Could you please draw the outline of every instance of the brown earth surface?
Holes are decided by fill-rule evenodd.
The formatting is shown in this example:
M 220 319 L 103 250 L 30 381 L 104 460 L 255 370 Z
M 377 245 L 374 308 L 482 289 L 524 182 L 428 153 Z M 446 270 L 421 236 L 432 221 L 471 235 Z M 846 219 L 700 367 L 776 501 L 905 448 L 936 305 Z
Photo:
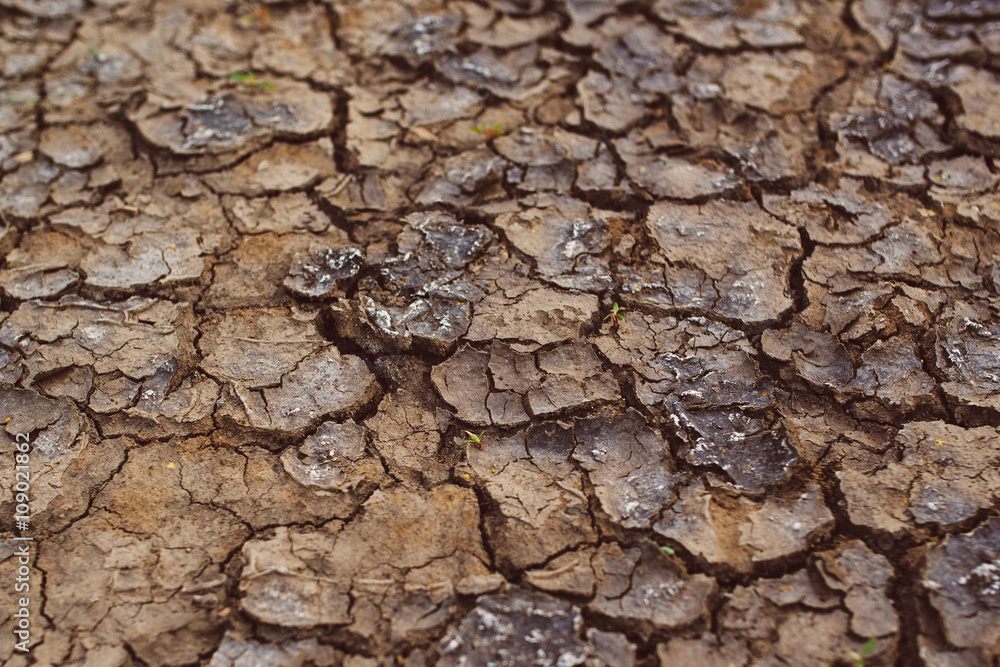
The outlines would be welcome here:
M 315 0 L 301 3 L 206 0 L 0 0 L 0 442 L 0 661 L 7 665 L 169 666 L 586 665 L 981 667 L 1000 664 L 1000 5 L 999 0 L 487 0 Z M 19 434 L 30 441 L 30 527 L 18 526 L 14 451 Z M 30 593 L 15 592 L 22 536 L 30 536 Z M 31 638 L 18 647 L 16 609 L 27 594 Z

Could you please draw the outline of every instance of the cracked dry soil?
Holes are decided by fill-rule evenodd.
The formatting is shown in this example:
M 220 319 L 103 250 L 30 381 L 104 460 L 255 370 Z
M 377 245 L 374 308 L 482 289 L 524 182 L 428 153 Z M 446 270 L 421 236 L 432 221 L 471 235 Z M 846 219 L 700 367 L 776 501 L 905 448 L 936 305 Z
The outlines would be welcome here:
M 1000 4 L 994 0 L 337 0 L 251 4 L 226 0 L 0 0 L 0 442 L 0 660 L 7 665 L 179 666 L 676 665 L 715 667 L 855 665 L 966 667 L 998 665 L 1000 646 Z M 16 649 L 14 438 L 31 439 L 31 652 Z

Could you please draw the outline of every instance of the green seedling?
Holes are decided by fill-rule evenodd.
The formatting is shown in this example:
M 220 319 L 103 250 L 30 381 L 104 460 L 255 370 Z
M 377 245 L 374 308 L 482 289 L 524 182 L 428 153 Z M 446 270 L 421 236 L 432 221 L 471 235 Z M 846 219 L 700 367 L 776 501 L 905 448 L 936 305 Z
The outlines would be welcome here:
M 244 15 L 240 17 L 241 22 L 245 24 L 259 23 L 260 27 L 262 31 L 269 31 L 270 10 L 265 7 L 258 7 L 252 12 Z
M 88 49 L 89 54 L 96 59 L 100 59 L 101 54 L 99 48 L 95 46 L 93 46 Z
M 872 654 L 878 642 L 877 638 L 873 637 L 867 640 L 860 653 L 853 651 L 850 652 L 850 657 L 854 662 L 853 667 L 864 667 L 864 659 Z
M 234 72 L 230 73 L 229 77 L 231 80 L 246 84 L 253 89 L 258 89 L 271 90 L 275 88 L 273 83 L 265 81 L 259 81 L 252 70 L 247 70 L 247 72 Z
M 665 554 L 673 556 L 676 555 L 676 551 L 672 547 L 666 546 L 662 546 L 658 548 L 660 548 L 661 552 L 665 553 Z
M 481 431 L 478 435 L 469 431 L 464 432 L 469 436 L 466 440 L 461 443 L 462 445 L 473 444 L 479 446 L 481 450 L 485 447 L 482 442 L 482 438 L 484 434 L 484 431 Z
M 6 102 L 11 105 L 18 106 L 26 105 L 27 106 L 33 106 L 41 102 L 43 98 L 36 96 L 26 96 L 22 97 L 10 97 L 6 99 Z
M 621 313 L 622 310 L 617 303 L 614 303 L 612 309 L 610 313 L 604 317 L 605 322 L 610 319 L 612 326 L 613 326 L 619 322 L 623 321 L 624 317 Z
M 485 123 L 481 123 L 479 126 L 474 126 L 470 129 L 475 132 L 483 135 L 484 139 L 488 140 L 497 137 L 502 136 L 504 133 L 499 123 L 494 124 L 493 127 L 487 127 Z

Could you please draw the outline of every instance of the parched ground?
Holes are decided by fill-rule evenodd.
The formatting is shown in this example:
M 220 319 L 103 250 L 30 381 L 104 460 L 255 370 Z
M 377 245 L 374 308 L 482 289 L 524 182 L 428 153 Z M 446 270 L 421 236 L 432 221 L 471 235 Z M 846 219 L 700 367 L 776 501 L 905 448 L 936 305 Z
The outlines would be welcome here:
M 713 0 L 336 0 L 255 5 L 213 0 L 0 0 L 0 441 L 0 661 L 7 665 L 389 666 L 584 665 L 988 667 L 1000 661 L 1000 173 L 1000 3 L 995 0 Z M 17 535 L 31 535 L 31 653 L 15 650 Z M 14 437 L 30 435 L 31 529 L 15 527 Z

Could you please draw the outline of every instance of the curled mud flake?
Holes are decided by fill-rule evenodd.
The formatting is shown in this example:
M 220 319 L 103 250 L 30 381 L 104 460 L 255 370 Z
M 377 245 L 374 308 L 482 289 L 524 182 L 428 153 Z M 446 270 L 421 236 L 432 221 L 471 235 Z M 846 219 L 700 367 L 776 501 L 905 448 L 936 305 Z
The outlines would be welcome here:
M 79 241 L 66 233 L 55 230 L 45 231 L 41 230 L 25 235 L 18 247 L 9 252 L 5 266 L 0 272 L 0 285 L 9 296 L 19 300 L 37 299 L 53 297 L 79 281 L 80 275 L 76 270 L 86 251 Z
M 0 212 L 8 219 L 32 219 L 38 216 L 43 206 L 48 201 L 50 192 L 54 185 L 53 181 L 60 175 L 60 169 L 45 162 L 28 162 L 0 179 Z
M 439 456 L 443 434 L 450 422 L 450 415 L 439 408 L 433 398 L 433 392 L 427 380 L 426 370 L 421 370 L 420 377 L 408 377 L 404 386 L 386 395 L 379 405 L 376 414 L 365 422 L 372 433 L 372 444 L 386 463 L 391 474 L 397 479 L 417 487 L 420 483 L 435 484 L 447 480 L 451 469 L 443 463 Z
M 350 419 L 343 423 L 326 422 L 311 436 L 307 438 L 298 449 L 290 448 L 280 457 L 283 467 L 293 479 L 305 486 L 328 490 L 348 490 L 360 481 L 352 478 L 350 467 L 364 455 L 364 428 L 357 425 Z
M 277 527 L 273 538 L 249 541 L 243 548 L 244 569 L 240 588 L 247 593 L 242 603 L 252 615 L 264 617 L 281 614 L 272 621 L 292 628 L 336 623 L 381 642 L 411 640 L 442 628 L 456 607 L 455 584 L 468 578 L 490 574 L 482 562 L 487 558 L 480 539 L 478 506 L 472 491 L 445 484 L 423 493 L 403 488 L 376 491 L 365 504 L 363 512 L 346 524 L 334 521 L 317 528 Z M 317 591 L 326 597 L 326 605 L 314 595 Z M 401 533 L 413 536 L 412 540 L 399 540 Z
M 575 427 L 577 447 L 572 456 L 587 472 L 603 509 L 615 521 L 627 528 L 648 527 L 663 507 L 670 505 L 674 501 L 677 485 L 685 478 L 675 468 L 663 439 L 648 427 L 640 414 L 632 409 L 621 416 L 601 412 L 598 416 L 577 421 Z
M 653 205 L 647 216 L 647 227 L 669 261 L 689 263 L 703 270 L 717 285 L 721 298 L 714 310 L 723 315 L 753 322 L 775 319 L 793 305 L 790 297 L 789 274 L 792 263 L 801 253 L 800 239 L 792 228 L 766 214 L 753 203 L 713 202 L 700 206 L 689 206 L 664 202 Z
M 661 19 L 676 25 L 685 36 L 710 49 L 732 49 L 742 45 L 757 48 L 787 47 L 799 45 L 804 41 L 799 31 L 809 21 L 797 2 L 777 0 L 756 4 L 750 9 L 728 0 L 702 5 L 684 0 L 658 0 L 653 9 Z
M 120 139 L 117 133 L 102 125 L 93 126 L 55 126 L 47 128 L 42 134 L 39 143 L 39 150 L 58 165 L 73 169 L 81 169 L 94 166 L 111 147 L 111 142 Z
M 682 450 L 682 455 L 693 465 L 715 465 L 723 469 L 737 487 L 755 493 L 786 480 L 799 457 L 797 450 L 789 441 L 784 429 L 766 430 L 763 422 L 741 411 L 720 409 L 689 412 L 679 400 L 671 396 L 664 401 L 665 408 L 673 414 L 681 426 L 687 430 L 689 441 Z
M 479 202 L 499 194 L 498 187 L 506 165 L 503 160 L 488 150 L 480 149 L 459 154 L 453 157 L 442 160 L 439 165 L 433 168 L 430 177 L 414 200 L 419 204 L 429 205 L 443 202 L 459 206 L 463 206 Z
M 332 248 L 315 244 L 305 253 L 297 253 L 293 258 L 289 274 L 284 283 L 286 287 L 297 294 L 309 298 L 322 298 L 330 296 L 334 290 L 341 288 L 357 275 L 365 261 L 365 254 L 358 248 Z
M 317 205 L 312 202 L 306 193 L 297 192 L 279 194 L 274 196 L 251 199 L 227 195 L 222 198 L 222 203 L 227 213 L 232 219 L 238 231 L 243 234 L 259 234 L 268 232 L 281 233 L 300 232 L 307 231 L 315 233 L 325 233 L 330 227 L 330 219 Z
M 852 470 L 838 472 L 852 522 L 893 533 L 899 533 L 904 527 L 929 523 L 950 526 L 971 518 L 978 512 L 992 505 L 995 500 L 994 490 L 1000 479 L 993 463 L 1000 454 L 996 431 L 987 427 L 964 429 L 939 422 L 917 422 L 905 425 L 896 438 L 904 452 L 902 461 L 889 463 L 885 468 L 868 475 Z
M 996 326 L 995 311 L 982 304 L 961 302 L 947 308 L 937 329 L 935 352 L 937 366 L 948 379 L 941 386 L 950 398 L 960 404 L 1000 409 L 1000 363 L 997 358 L 1000 347 L 1000 327 Z
M 266 194 L 277 193 L 305 188 L 322 180 L 336 175 L 337 169 L 332 157 L 332 144 L 327 140 L 322 140 L 304 144 L 276 144 L 255 153 L 247 160 L 228 170 L 211 173 L 204 176 L 205 182 L 216 192 L 256 197 Z
M 727 650 L 740 652 L 742 643 L 751 654 L 778 656 L 782 662 L 821 667 L 842 661 L 853 652 L 860 654 L 865 642 L 851 631 L 849 614 L 839 607 L 836 593 L 827 588 L 819 578 L 801 571 L 778 579 L 762 579 L 750 587 L 737 586 L 719 613 L 718 633 Z M 880 652 L 888 649 L 888 657 L 892 658 L 891 643 L 880 643 Z M 804 636 L 811 638 L 808 642 L 801 641 Z
M 503 594 L 481 598 L 475 608 L 459 623 L 451 628 L 438 644 L 438 650 L 442 657 L 438 664 L 447 667 L 476 664 L 489 664 L 501 667 L 514 667 L 520 665 L 557 665 L 569 667 L 584 664 L 595 651 L 593 646 L 581 639 L 583 619 L 579 608 L 540 593 L 514 588 Z
M 959 65 L 953 73 L 954 82 L 950 89 L 960 98 L 963 112 L 954 119 L 958 129 L 974 138 L 989 141 L 990 153 L 996 155 L 996 143 L 1000 138 L 1000 124 L 991 111 L 1000 100 L 1000 78 L 991 72 L 965 65 Z
M 136 111 L 132 118 L 142 136 L 155 145 L 183 157 L 216 156 L 213 160 L 202 159 L 204 166 L 227 164 L 279 137 L 308 137 L 328 128 L 333 119 L 329 95 L 315 92 L 303 83 L 282 81 L 272 90 L 256 95 L 233 93 L 220 96 L 209 95 L 186 103 L 181 110 L 161 110 L 150 103 Z
M 242 552 L 245 564 L 240 586 L 243 596 L 240 603 L 243 610 L 261 622 L 287 627 L 312 627 L 318 625 L 342 625 L 350 622 L 350 580 L 320 575 L 312 571 L 308 564 L 294 552 L 294 537 L 290 537 L 288 528 L 280 526 L 270 540 L 252 540 L 244 544 Z
M 814 534 L 832 526 L 833 516 L 820 499 L 819 487 L 813 486 L 792 502 L 784 502 L 770 498 L 757 510 L 749 514 L 749 522 L 740 527 L 740 543 L 750 548 L 753 552 L 752 558 L 755 562 L 768 560 L 804 549 L 808 544 L 808 540 Z
M 586 119 L 607 130 L 614 132 L 624 131 L 648 115 L 644 105 L 651 102 L 656 98 L 653 94 L 640 91 L 635 83 L 624 77 L 614 75 L 610 78 L 605 74 L 591 70 L 586 77 L 577 83 L 577 89 L 580 96 Z
M 26 382 L 70 366 L 92 366 L 97 374 L 119 370 L 131 378 L 143 379 L 152 375 L 166 357 L 189 354 L 189 344 L 185 333 L 191 305 L 138 297 L 133 297 L 123 302 L 102 305 L 71 295 L 62 297 L 57 304 L 35 301 L 25 302 L 0 325 L 0 342 L 21 349 L 28 374 Z
M 532 44 L 519 48 L 500 55 L 491 48 L 484 48 L 468 56 L 454 55 L 435 62 L 435 68 L 454 83 L 475 89 L 482 88 L 499 97 L 520 101 L 540 92 L 543 83 L 544 71 L 537 66 L 539 51 L 538 45 Z
M 931 602 L 941 615 L 947 639 L 951 644 L 963 648 L 979 648 L 989 652 L 994 651 L 1000 634 L 1000 519 L 993 517 L 970 533 L 949 536 L 944 540 L 930 548 L 922 582 L 929 595 Z
M 397 98 L 404 111 L 403 123 L 409 127 L 421 127 L 472 119 L 481 111 L 483 100 L 478 94 L 465 87 L 443 86 L 436 83 L 425 84 L 418 83 L 409 87 L 407 92 Z
M 851 360 L 842 344 L 832 335 L 815 331 L 795 321 L 790 329 L 784 331 L 768 330 L 762 335 L 761 342 L 764 353 L 773 358 L 793 362 L 797 372 L 802 378 L 816 386 L 830 388 L 840 392 L 845 391 L 854 374 Z
M 220 415 L 242 426 L 258 429 L 295 433 L 327 416 L 334 417 L 350 415 L 375 398 L 378 391 L 378 383 L 360 358 L 350 355 L 342 355 L 332 346 L 305 357 L 293 370 L 282 375 L 280 386 L 267 387 L 260 391 L 247 390 L 240 382 L 233 380 L 224 387 Z
M 499 215 L 495 223 L 505 232 L 507 240 L 517 248 L 535 259 L 537 272 L 542 278 L 566 287 L 578 287 L 584 289 L 602 289 L 610 285 L 610 270 L 604 258 L 597 258 L 609 245 L 609 223 L 618 217 L 612 212 L 592 209 L 589 205 L 574 199 L 544 195 L 537 195 L 521 202 L 528 207 L 518 212 Z M 585 265 L 580 261 L 589 257 L 596 261 Z
M 597 582 L 597 593 L 589 606 L 591 610 L 614 619 L 634 623 L 637 631 L 646 637 L 653 632 L 678 629 L 693 623 L 708 613 L 708 601 L 717 589 L 715 580 L 703 574 L 690 575 L 678 560 L 665 554 L 652 542 L 645 541 L 638 548 L 622 549 L 616 542 L 601 546 L 592 560 Z
M 431 373 L 431 377 L 438 392 L 444 400 L 455 408 L 457 418 L 464 422 L 476 425 L 490 425 L 490 417 L 486 405 L 486 399 L 489 392 L 489 381 L 486 372 L 489 355 L 475 350 L 466 345 L 448 360 L 434 367 Z
M 916 348 L 913 343 L 899 338 L 893 338 L 887 341 L 878 341 L 862 354 L 862 364 L 857 370 L 855 379 L 847 386 L 847 390 L 857 390 L 867 396 L 874 396 L 887 400 L 890 404 L 902 406 L 906 410 L 930 402 L 936 385 L 934 380 L 924 372 L 922 364 L 916 353 Z
M 594 594 L 596 581 L 591 562 L 594 552 L 593 547 L 585 547 L 579 550 L 560 555 L 549 561 L 543 569 L 530 570 L 525 573 L 525 582 L 537 589 L 545 591 L 588 597 Z

